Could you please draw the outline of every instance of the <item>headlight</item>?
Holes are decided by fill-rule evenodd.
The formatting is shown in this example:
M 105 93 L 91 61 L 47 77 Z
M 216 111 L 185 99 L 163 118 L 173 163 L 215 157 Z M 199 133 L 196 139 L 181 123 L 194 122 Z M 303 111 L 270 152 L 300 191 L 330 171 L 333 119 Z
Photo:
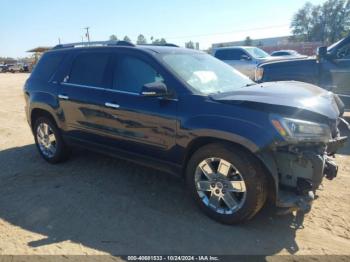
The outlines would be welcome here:
M 327 143 L 331 138 L 331 131 L 328 125 L 307 121 L 295 119 L 287 118 L 274 118 L 271 120 L 273 125 L 282 137 L 284 137 L 287 141 L 296 142 L 323 142 Z
M 257 82 L 261 80 L 262 80 L 264 72 L 264 69 L 261 67 L 257 67 L 255 71 L 255 81 Z

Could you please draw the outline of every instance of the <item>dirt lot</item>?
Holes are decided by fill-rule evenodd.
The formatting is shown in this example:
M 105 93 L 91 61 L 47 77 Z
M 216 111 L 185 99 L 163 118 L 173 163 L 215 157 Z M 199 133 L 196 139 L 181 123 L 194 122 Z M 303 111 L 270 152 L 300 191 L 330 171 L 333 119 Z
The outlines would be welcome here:
M 60 165 L 49 165 L 40 158 L 33 143 L 33 138 L 25 120 L 21 87 L 28 75 L 24 74 L 0 74 L 0 250 L 0 254 L 101 254 L 105 253 L 118 254 L 252 254 L 350 254 L 350 144 L 336 157 L 340 165 L 340 175 L 335 181 L 324 181 L 324 190 L 319 192 L 319 198 L 315 202 L 312 211 L 304 217 L 291 215 L 278 217 L 274 208 L 266 208 L 253 220 L 243 225 L 235 226 L 225 226 L 212 221 L 206 217 L 196 209 L 186 194 L 182 182 L 165 174 L 87 151 L 75 151 L 70 161 Z

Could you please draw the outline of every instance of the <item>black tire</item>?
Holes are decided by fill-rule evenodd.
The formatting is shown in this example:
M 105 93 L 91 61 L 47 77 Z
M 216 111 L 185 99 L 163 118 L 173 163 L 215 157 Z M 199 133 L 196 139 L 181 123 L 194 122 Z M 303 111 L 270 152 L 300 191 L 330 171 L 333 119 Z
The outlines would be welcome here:
M 267 196 L 267 181 L 265 172 L 260 163 L 255 158 L 253 155 L 237 146 L 226 144 L 215 143 L 204 146 L 195 152 L 189 161 L 186 170 L 186 182 L 192 197 L 201 210 L 211 218 L 219 222 L 226 224 L 234 224 L 246 221 L 254 217 L 263 206 L 265 204 Z M 218 213 L 213 209 L 204 204 L 196 189 L 195 180 L 195 172 L 198 165 L 204 160 L 213 157 L 224 159 L 230 163 L 239 170 L 240 174 L 244 181 L 246 188 L 245 200 L 242 202 L 242 206 L 231 214 L 224 214 Z
M 54 164 L 62 162 L 68 159 L 70 155 L 70 149 L 65 143 L 62 137 L 60 129 L 56 126 L 56 125 L 50 118 L 46 117 L 39 117 L 35 122 L 33 131 L 36 145 L 39 152 L 42 157 L 48 162 L 52 164 Z M 49 157 L 43 153 L 43 152 L 40 148 L 38 141 L 38 136 L 37 134 L 39 125 L 43 123 L 49 126 L 53 133 L 56 139 L 55 144 L 56 148 L 55 153 L 51 156 Z

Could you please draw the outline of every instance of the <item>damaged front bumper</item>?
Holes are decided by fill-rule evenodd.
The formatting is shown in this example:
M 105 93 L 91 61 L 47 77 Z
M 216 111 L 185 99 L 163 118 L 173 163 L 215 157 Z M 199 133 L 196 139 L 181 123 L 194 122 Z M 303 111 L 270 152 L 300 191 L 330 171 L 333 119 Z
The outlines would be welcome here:
M 279 213 L 283 214 L 295 211 L 301 211 L 306 212 L 310 211 L 312 203 L 315 198 L 316 191 L 321 184 L 324 177 L 330 180 L 334 179 L 337 175 L 338 171 L 338 167 L 334 160 L 334 154 L 347 142 L 347 137 L 342 137 L 338 136 L 330 141 L 327 145 L 315 144 L 278 146 L 260 156 L 268 168 L 274 179 L 275 193 L 275 202 L 277 207 L 281 208 Z

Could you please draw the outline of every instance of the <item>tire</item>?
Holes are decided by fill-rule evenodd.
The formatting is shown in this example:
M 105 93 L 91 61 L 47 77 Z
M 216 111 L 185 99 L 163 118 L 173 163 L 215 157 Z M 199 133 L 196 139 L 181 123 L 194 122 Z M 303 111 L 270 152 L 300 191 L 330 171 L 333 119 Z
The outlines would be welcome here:
M 237 146 L 226 144 L 215 143 L 204 146 L 195 152 L 189 161 L 186 170 L 186 180 L 191 196 L 202 211 L 211 218 L 223 224 L 235 224 L 249 220 L 256 215 L 266 202 L 267 194 L 267 181 L 265 172 L 261 165 L 253 155 Z M 213 175 L 208 177 L 218 176 L 218 179 L 210 180 L 206 177 L 212 172 Z M 204 172 L 207 168 L 205 163 L 209 163 L 211 168 Z M 211 201 L 212 196 L 215 199 L 219 198 L 219 201 Z M 218 203 L 218 206 L 214 207 L 211 202 Z M 199 184 L 201 189 L 205 188 L 204 191 L 198 191 Z M 227 173 L 227 176 L 223 176 L 219 173 Z M 224 171 L 219 172 L 219 168 Z M 207 189 L 210 184 L 210 190 Z M 229 164 L 229 168 L 225 169 Z M 203 166 L 200 169 L 199 165 Z M 235 201 L 230 200 L 231 198 Z
M 63 140 L 60 129 L 56 125 L 52 120 L 47 117 L 39 117 L 35 122 L 33 131 L 36 145 L 39 152 L 42 157 L 49 163 L 54 164 L 62 162 L 68 159 L 70 154 L 70 150 Z M 39 126 L 42 130 L 42 127 L 46 127 L 47 124 L 49 131 L 49 135 L 44 142 L 40 137 L 43 137 L 42 133 L 40 133 Z M 51 143 L 51 146 L 48 146 L 48 143 Z M 54 135 L 54 140 L 53 138 Z

